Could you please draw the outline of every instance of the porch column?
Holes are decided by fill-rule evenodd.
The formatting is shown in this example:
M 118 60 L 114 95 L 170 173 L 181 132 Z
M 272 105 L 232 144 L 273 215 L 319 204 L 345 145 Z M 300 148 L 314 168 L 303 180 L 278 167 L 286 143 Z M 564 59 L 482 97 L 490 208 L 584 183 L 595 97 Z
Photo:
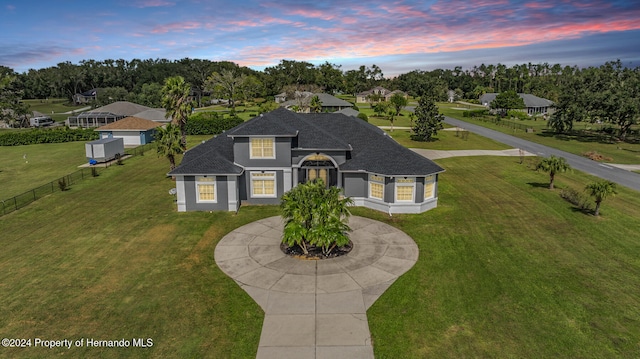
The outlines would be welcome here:
M 292 181 L 292 170 L 291 168 L 287 168 L 283 170 L 283 188 L 284 192 L 288 192 L 292 187 L 293 183 Z M 298 173 L 296 172 L 298 171 L 293 171 L 294 172 Z

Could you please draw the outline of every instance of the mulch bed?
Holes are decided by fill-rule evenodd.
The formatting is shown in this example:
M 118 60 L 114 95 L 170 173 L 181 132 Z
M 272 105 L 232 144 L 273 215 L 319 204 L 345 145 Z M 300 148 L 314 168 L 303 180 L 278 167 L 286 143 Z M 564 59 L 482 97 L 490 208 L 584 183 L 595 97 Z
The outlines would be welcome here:
M 308 254 L 304 254 L 301 248 L 297 245 L 290 247 L 284 243 L 280 243 L 280 250 L 287 255 L 297 258 L 307 260 L 319 260 L 335 258 L 347 254 L 353 249 L 353 244 L 350 240 L 349 243 L 342 247 L 336 247 L 327 255 L 324 254 L 321 247 L 307 246 Z

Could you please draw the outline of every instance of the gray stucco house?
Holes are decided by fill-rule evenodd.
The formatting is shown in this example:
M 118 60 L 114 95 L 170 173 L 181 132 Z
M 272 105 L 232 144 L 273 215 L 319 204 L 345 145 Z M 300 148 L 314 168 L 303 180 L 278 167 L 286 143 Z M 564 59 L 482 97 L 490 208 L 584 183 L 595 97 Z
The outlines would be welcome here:
M 169 173 L 176 181 L 178 211 L 235 211 L 243 204 L 278 204 L 283 193 L 300 183 L 321 177 L 327 185 L 341 187 L 345 195 L 352 198 L 355 204 L 390 213 L 421 213 L 437 206 L 438 175 L 445 170 L 432 161 L 400 145 L 382 130 L 360 119 L 338 113 L 301 114 L 281 108 L 250 120 L 187 151 L 180 165 Z

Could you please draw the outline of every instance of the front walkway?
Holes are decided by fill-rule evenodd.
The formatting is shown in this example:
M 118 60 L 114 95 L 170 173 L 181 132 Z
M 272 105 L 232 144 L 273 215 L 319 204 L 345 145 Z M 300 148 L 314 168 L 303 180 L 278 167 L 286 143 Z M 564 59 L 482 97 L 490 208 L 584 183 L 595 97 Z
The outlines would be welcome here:
M 351 216 L 349 224 L 352 229 L 350 236 L 354 247 L 349 254 L 338 258 L 321 260 L 300 260 L 285 255 L 280 249 L 283 226 L 281 217 L 266 218 L 238 228 L 221 239 L 215 250 L 215 260 L 221 270 L 235 280 L 266 312 L 258 350 L 257 358 L 321 358 L 340 359 L 373 358 L 373 349 L 366 315 L 366 311 L 395 280 L 413 266 L 418 258 L 418 247 L 411 237 L 397 229 L 384 223 L 361 217 Z

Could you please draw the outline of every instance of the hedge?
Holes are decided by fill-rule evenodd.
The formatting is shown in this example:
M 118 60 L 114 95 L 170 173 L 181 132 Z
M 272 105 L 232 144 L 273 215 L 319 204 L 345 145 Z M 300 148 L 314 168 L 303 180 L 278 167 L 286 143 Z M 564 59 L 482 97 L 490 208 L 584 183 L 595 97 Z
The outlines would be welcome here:
M 236 126 L 244 122 L 243 120 L 237 117 L 224 117 L 224 116 L 214 112 L 199 112 L 190 116 L 186 124 L 186 131 L 187 135 L 212 135 L 219 134 Z
M 99 139 L 99 133 L 91 129 L 70 129 L 66 127 L 61 128 L 45 129 L 33 129 L 28 131 L 10 132 L 0 133 L 0 146 L 10 146 L 25 145 L 45 143 L 59 143 L 77 141 L 89 141 Z
M 471 110 L 463 111 L 463 117 L 482 117 L 486 115 L 488 115 L 489 111 L 486 109 L 478 109 L 476 110 Z

